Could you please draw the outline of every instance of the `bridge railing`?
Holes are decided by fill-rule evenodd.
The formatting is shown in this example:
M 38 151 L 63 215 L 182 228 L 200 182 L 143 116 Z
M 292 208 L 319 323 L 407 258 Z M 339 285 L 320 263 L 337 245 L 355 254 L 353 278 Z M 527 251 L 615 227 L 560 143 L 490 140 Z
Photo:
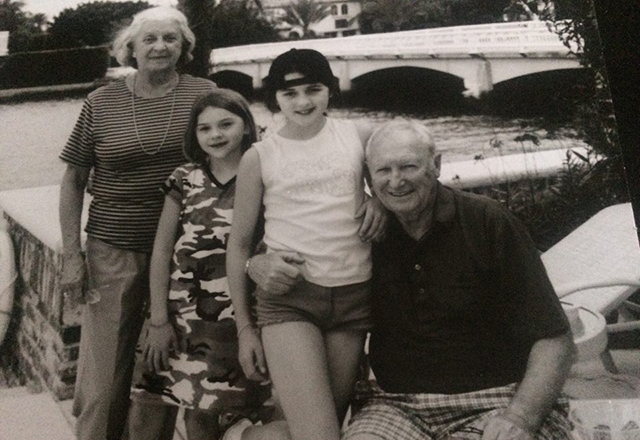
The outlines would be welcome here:
M 308 48 L 318 50 L 328 57 L 334 58 L 345 57 L 359 58 L 388 56 L 393 57 L 436 57 L 504 54 L 505 56 L 517 54 L 525 55 L 536 54 L 570 54 L 569 49 L 563 45 L 558 36 L 550 29 L 551 25 L 541 21 L 528 21 L 439 28 L 389 33 L 371 34 L 328 39 L 301 40 L 231 47 L 212 50 L 210 62 L 214 66 L 270 60 L 291 48 Z

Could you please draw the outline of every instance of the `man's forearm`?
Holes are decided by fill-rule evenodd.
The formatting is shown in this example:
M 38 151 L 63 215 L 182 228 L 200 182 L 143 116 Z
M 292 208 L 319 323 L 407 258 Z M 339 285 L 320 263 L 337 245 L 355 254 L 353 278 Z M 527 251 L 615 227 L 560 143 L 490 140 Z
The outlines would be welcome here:
M 527 366 L 526 372 L 511 403 L 507 408 L 507 414 L 527 423 L 529 429 L 533 432 L 538 430 L 554 404 L 560 395 L 565 382 L 569 374 L 576 356 L 576 352 L 571 333 L 569 332 L 561 336 L 539 340 L 532 347 Z

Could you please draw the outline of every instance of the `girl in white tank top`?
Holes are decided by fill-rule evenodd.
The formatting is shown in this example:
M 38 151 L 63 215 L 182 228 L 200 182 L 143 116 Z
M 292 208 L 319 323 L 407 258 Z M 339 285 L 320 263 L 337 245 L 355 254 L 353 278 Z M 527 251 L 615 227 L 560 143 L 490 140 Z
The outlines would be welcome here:
M 371 127 L 326 117 L 330 98 L 339 92 L 337 82 L 325 57 L 317 51 L 306 49 L 293 49 L 274 59 L 265 83 L 268 107 L 283 114 L 285 122 L 281 129 L 269 138 L 256 144 L 244 155 L 239 169 L 233 223 L 227 249 L 227 272 L 239 336 L 239 357 L 246 375 L 258 379 L 264 378 L 267 366 L 288 423 L 283 427 L 293 439 L 339 440 L 340 428 L 354 385 L 366 335 L 366 326 L 341 323 L 338 303 L 344 302 L 331 294 L 347 295 L 351 286 L 366 283 L 371 277 L 370 240 L 383 232 L 387 217 L 381 204 L 365 193 L 363 146 L 371 131 Z M 295 296 L 293 291 L 276 298 L 274 293 L 262 291 L 257 295 L 259 331 L 250 309 L 250 294 L 245 271 L 253 251 L 251 245 L 263 205 L 265 221 L 264 241 L 270 253 L 288 255 L 308 287 L 298 289 L 315 297 L 327 295 L 329 325 L 318 324 L 316 317 L 317 306 Z M 259 438 L 266 435 L 265 427 L 251 427 L 242 438 Z M 368 304 L 358 304 L 366 295 L 351 303 L 349 309 L 368 310 Z

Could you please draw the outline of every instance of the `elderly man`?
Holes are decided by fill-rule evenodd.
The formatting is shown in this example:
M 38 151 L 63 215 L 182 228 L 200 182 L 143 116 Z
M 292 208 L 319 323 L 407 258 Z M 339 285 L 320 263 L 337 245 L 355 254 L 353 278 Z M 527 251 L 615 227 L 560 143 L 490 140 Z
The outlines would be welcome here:
M 391 213 L 386 238 L 373 246 L 373 322 L 369 353 L 371 366 L 377 381 L 361 383 L 357 390 L 353 416 L 343 438 L 348 440 L 443 439 L 522 440 L 541 439 L 555 440 L 570 439 L 570 427 L 560 393 L 575 356 L 569 325 L 532 241 L 523 226 L 497 203 L 489 199 L 448 188 L 439 183 L 440 159 L 430 134 L 422 125 L 406 122 L 393 122 L 380 127 L 368 141 L 366 155 L 373 191 Z M 293 255 L 266 255 L 252 258 L 249 274 L 257 281 L 285 291 L 298 278 Z

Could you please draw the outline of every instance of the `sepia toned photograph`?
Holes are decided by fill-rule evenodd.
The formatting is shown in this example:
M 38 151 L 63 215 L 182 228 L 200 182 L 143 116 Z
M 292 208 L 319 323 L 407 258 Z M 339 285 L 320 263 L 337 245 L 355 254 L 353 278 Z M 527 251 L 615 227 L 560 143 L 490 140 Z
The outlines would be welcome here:
M 638 157 L 637 6 L 595 0 L 0 0 L 0 438 L 70 440 L 291 440 L 553 440 L 640 439 L 640 163 Z

